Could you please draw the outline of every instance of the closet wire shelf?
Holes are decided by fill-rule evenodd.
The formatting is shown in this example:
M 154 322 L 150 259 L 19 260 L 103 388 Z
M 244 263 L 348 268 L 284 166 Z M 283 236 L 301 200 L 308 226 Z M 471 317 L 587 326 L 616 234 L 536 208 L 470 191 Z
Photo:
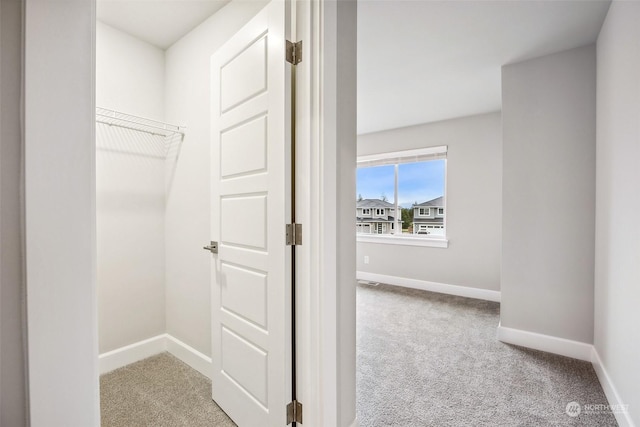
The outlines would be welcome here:
M 112 126 L 116 126 L 132 130 L 145 132 L 153 135 L 167 137 L 177 135 L 184 137 L 186 127 L 162 122 L 121 112 L 100 107 L 96 107 L 96 122 Z

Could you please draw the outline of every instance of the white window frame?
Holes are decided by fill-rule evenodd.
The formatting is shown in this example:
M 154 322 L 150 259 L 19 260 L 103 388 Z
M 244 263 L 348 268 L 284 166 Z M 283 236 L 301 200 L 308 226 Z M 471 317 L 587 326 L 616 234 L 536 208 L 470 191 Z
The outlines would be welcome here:
M 419 207 L 418 210 L 418 216 L 422 216 L 427 217 L 431 215 L 431 208 Z
M 385 209 L 383 208 L 375 208 L 375 215 L 378 216 L 384 216 L 385 214 Z
M 444 216 L 444 208 L 437 208 L 437 213 L 436 215 L 440 216 Z
M 446 209 L 447 179 L 447 146 L 436 146 L 425 148 L 390 152 L 386 153 L 358 156 L 357 163 L 359 167 L 387 165 L 396 165 L 396 190 L 394 195 L 395 203 L 395 211 L 399 213 L 398 206 L 397 175 L 397 164 L 441 159 L 445 159 L 445 184 L 444 193 L 445 207 Z M 446 218 L 443 213 L 443 225 L 441 226 L 445 231 L 445 236 L 418 235 L 374 234 L 368 234 L 356 233 L 357 242 L 368 243 L 376 243 L 396 245 L 447 248 L 449 241 L 447 237 Z M 429 210 L 429 217 L 431 208 L 425 208 Z M 402 226 L 397 228 L 402 231 Z
M 371 208 L 362 208 L 362 216 L 371 216 Z

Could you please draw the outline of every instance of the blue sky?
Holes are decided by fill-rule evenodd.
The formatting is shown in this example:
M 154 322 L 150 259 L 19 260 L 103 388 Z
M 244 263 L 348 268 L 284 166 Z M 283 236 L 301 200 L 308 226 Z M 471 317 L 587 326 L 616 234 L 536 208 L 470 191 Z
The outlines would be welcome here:
M 442 196 L 444 192 L 444 180 L 445 160 L 433 160 L 433 161 L 399 164 L 399 204 L 403 207 L 410 207 L 414 202 L 421 203 Z M 384 193 L 390 203 L 394 201 L 394 165 L 362 168 L 357 169 L 357 188 L 356 195 L 360 195 L 364 198 L 375 198 L 380 199 Z

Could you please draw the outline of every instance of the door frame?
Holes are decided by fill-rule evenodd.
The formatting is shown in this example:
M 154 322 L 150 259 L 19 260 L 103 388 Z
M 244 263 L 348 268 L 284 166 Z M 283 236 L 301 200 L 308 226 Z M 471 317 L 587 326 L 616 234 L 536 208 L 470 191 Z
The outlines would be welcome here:
M 95 147 L 87 141 L 95 140 L 95 0 L 70 0 L 62 7 L 58 1 L 24 0 L 24 72 L 25 216 L 29 413 L 33 426 L 71 424 L 100 426 L 98 356 L 95 193 Z M 298 213 L 306 237 L 299 251 L 298 286 L 298 400 L 304 404 L 304 424 L 309 426 L 334 425 L 342 427 L 357 426 L 355 407 L 355 249 L 353 214 L 355 208 L 356 102 L 356 30 L 357 2 L 350 0 L 294 1 L 297 11 L 296 32 L 303 41 L 303 62 L 298 65 L 298 161 L 306 167 L 298 167 Z M 60 394 L 58 386 L 65 383 L 65 392 Z M 62 240 L 60 230 L 68 230 Z
M 299 277 L 298 306 L 301 313 L 298 322 L 300 400 L 304 406 L 304 423 L 313 426 L 333 425 L 343 427 L 358 426 L 355 410 L 355 269 L 355 220 L 356 120 L 356 48 L 357 2 L 352 0 L 318 0 L 297 2 L 297 35 L 303 42 L 303 60 L 298 66 L 298 118 L 298 170 L 297 185 L 299 189 L 296 199 L 300 204 L 297 208 L 305 227 L 303 244 L 297 257 Z

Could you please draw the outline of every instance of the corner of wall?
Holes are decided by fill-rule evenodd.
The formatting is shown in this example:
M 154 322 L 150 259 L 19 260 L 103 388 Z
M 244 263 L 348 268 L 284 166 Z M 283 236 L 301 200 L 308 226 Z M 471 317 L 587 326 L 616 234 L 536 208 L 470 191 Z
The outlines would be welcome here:
M 502 324 L 517 329 L 579 342 L 593 341 L 593 282 L 595 204 L 596 76 L 595 50 L 589 45 L 529 60 L 503 67 L 503 184 L 501 289 L 503 302 L 501 313 Z
M 594 366 L 608 398 L 612 404 L 626 405 L 627 412 L 615 415 L 621 426 L 640 425 L 640 396 L 638 392 L 640 343 L 635 337 L 640 319 L 637 303 L 640 297 L 640 289 L 636 285 L 640 279 L 640 269 L 635 261 L 640 250 L 640 226 L 637 220 L 637 212 L 640 208 L 637 186 L 640 176 L 637 161 L 640 155 L 640 130 L 637 119 L 640 115 L 640 93 L 637 89 L 640 70 L 640 53 L 637 42 L 640 38 L 640 2 L 613 1 L 600 31 L 597 43 L 597 64 L 596 223 L 594 347 Z
M 605 366 L 602 361 L 598 352 L 595 346 L 593 345 L 590 359 L 603 390 L 618 424 L 621 427 L 635 427 L 635 424 L 631 418 L 630 405 L 624 402 L 619 393 Z

